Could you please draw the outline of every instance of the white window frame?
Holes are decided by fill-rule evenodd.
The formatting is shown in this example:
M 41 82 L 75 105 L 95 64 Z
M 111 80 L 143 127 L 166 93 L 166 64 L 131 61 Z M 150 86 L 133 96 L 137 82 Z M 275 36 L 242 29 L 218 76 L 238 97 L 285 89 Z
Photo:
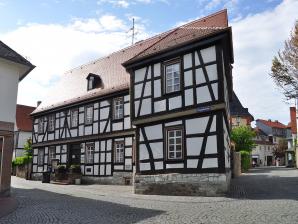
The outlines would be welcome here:
M 86 106 L 85 109 L 85 124 L 89 125 L 93 123 L 93 106 Z M 88 111 L 90 111 L 90 114 L 88 114 Z M 88 110 L 89 109 L 91 110 Z
M 71 119 L 71 127 L 77 127 L 78 125 L 78 109 L 73 109 L 71 110 L 71 114 L 70 117 L 71 115 L 70 121 Z M 74 115 L 75 112 L 75 117 Z
M 48 150 L 48 163 L 51 164 L 52 160 L 55 159 L 56 159 L 56 147 L 54 146 L 50 146 Z
M 94 162 L 94 152 L 95 148 L 94 143 L 86 143 L 85 148 L 85 163 L 88 164 L 93 164 Z
M 114 162 L 117 163 L 124 163 L 124 155 L 125 145 L 124 141 L 115 141 L 114 144 L 114 153 L 115 151 Z
M 44 118 L 39 118 L 38 121 L 38 134 L 40 134 L 44 133 Z
M 174 61 L 170 63 L 166 63 L 164 66 L 164 84 L 165 92 L 166 94 L 179 91 L 181 90 L 181 70 L 180 61 L 174 60 L 176 61 Z M 177 71 L 174 69 L 178 68 L 178 70 Z
M 124 102 L 123 97 L 118 97 L 113 100 L 113 117 L 116 121 L 118 119 L 122 119 L 124 116 Z
M 183 128 L 179 126 L 180 127 L 175 127 L 166 129 L 167 143 L 167 159 L 170 160 L 178 160 L 183 159 L 183 143 L 184 139 L 183 132 Z M 180 139 L 180 143 L 177 143 L 177 139 Z M 180 132 L 180 136 L 176 134 L 178 133 L 176 132 Z M 177 156 L 178 153 L 180 153 L 180 156 Z M 171 135 L 172 132 L 173 134 L 173 136 L 169 136 Z M 173 152 L 173 156 L 169 156 L 172 154 Z M 173 148 L 173 150 L 169 149 L 172 148 Z M 176 149 L 179 148 L 180 148 L 180 150 Z M 173 140 L 173 142 L 170 141 Z
M 44 165 L 44 159 L 45 149 L 44 148 L 40 148 L 38 149 L 37 162 L 38 166 L 40 166 Z
M 55 129 L 55 115 L 52 115 L 48 116 L 48 131 L 54 131 Z

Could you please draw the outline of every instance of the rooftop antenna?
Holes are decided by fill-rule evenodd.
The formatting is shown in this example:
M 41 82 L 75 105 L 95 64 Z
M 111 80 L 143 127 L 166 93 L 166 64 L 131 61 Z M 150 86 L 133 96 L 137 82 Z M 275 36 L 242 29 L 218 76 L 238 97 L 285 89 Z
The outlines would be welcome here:
M 132 31 L 132 46 L 134 44 L 135 30 L 135 21 L 133 17 L 133 25 L 131 29 Z

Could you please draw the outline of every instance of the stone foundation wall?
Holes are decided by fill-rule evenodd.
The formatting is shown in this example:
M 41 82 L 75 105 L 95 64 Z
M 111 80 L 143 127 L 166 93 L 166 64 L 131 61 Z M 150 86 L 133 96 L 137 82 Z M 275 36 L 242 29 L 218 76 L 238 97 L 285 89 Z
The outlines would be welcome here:
M 133 176 L 132 172 L 115 172 L 114 171 L 113 176 L 105 177 L 83 176 L 82 177 L 82 183 L 85 184 L 97 184 L 116 185 L 132 185 L 132 182 Z
M 32 173 L 31 176 L 31 180 L 41 181 L 42 179 L 42 173 Z
M 169 174 L 147 175 L 134 175 L 134 193 L 139 194 L 171 195 L 184 196 L 220 196 L 224 195 L 228 192 L 231 176 L 231 172 L 223 174 L 217 173 L 188 174 L 184 174 L 174 173 Z

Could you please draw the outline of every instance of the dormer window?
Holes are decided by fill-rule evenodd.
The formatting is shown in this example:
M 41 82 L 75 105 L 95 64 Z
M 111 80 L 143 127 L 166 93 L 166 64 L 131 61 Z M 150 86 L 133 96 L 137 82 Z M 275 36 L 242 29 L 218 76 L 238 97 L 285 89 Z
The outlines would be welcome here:
M 97 75 L 92 73 L 89 73 L 86 79 L 87 79 L 87 91 L 89 91 L 96 88 L 101 87 L 102 83 L 102 81 L 100 77 L 100 76 Z

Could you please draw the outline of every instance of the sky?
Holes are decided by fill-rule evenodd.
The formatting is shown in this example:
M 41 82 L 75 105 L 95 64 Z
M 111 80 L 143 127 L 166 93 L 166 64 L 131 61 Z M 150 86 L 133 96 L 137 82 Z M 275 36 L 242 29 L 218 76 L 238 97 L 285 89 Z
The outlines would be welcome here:
M 28 105 L 35 106 L 37 101 L 46 99 L 49 88 L 56 83 L 67 70 L 76 67 L 130 45 L 131 41 L 131 34 L 132 18 L 135 18 L 136 28 L 136 41 L 145 39 L 156 34 L 163 32 L 189 21 L 208 15 L 224 8 L 228 8 L 229 24 L 232 27 L 235 63 L 233 65 L 233 87 L 244 107 L 248 107 L 250 112 L 256 118 L 278 120 L 287 124 L 289 120 L 289 108 L 294 102 L 287 102 L 269 76 L 272 59 L 283 46 L 284 42 L 288 37 L 298 17 L 298 0 L 158 0 L 54 0 L 50 1 L 40 0 L 0 0 L 0 40 L 7 44 L 34 64 L 36 68 L 19 84 L 18 103 Z

